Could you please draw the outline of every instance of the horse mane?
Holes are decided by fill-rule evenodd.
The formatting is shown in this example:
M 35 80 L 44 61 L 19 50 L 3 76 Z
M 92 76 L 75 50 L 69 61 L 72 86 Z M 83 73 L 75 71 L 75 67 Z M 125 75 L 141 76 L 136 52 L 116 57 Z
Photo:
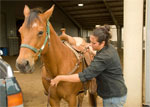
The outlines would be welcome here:
M 27 27 L 30 27 L 31 24 L 34 20 L 35 19 L 41 20 L 40 19 L 38 15 L 41 13 L 43 13 L 43 9 L 41 8 L 33 8 L 35 9 L 31 9 L 29 16 L 27 19 Z

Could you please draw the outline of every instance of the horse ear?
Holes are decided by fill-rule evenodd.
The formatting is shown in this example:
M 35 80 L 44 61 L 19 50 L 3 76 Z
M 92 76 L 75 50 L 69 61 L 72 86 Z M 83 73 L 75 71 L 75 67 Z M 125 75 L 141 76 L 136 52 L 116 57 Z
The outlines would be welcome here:
M 27 17 L 29 15 L 30 11 L 29 7 L 26 5 L 25 4 L 24 11 L 24 16 Z
M 55 5 L 54 5 L 44 13 L 45 18 L 46 18 L 48 21 L 53 12 Z

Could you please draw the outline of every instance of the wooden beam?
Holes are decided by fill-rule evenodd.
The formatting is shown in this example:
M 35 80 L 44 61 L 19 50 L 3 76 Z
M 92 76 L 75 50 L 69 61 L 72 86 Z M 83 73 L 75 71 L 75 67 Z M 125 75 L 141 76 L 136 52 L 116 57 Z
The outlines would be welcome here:
M 113 24 L 113 22 L 111 21 L 102 21 L 104 22 L 100 21 L 102 22 L 98 21 L 100 22 L 86 22 L 88 23 L 84 22 L 81 22 L 81 24 L 85 26 L 86 24 L 86 26 L 93 25 L 94 25 L 94 26 L 98 24 L 103 25 L 109 23 L 109 24 Z
M 62 0 L 64 1 L 60 0 L 54 0 L 57 1 L 61 6 L 66 7 L 73 7 L 77 6 L 78 3 L 82 3 L 86 5 L 84 6 L 89 5 L 96 5 L 103 6 L 103 0 L 77 0 L 79 1 L 75 0 Z M 110 0 L 108 1 L 112 4 L 109 6 L 115 7 L 119 7 L 123 5 L 123 0 L 113 0 L 115 1 Z
M 118 24 L 118 23 L 115 17 L 115 16 L 109 6 L 107 2 L 105 1 L 107 0 L 103 0 L 106 7 L 108 11 L 111 16 L 113 21 L 117 28 Z
M 79 24 L 81 22 L 87 22 L 85 23 L 92 22 L 98 22 L 109 21 L 113 22 L 111 19 L 107 18 L 105 19 L 94 19 L 96 20 L 88 19 L 80 19 L 78 20 Z
M 77 18 L 83 18 L 96 17 L 109 16 L 109 13 L 104 13 L 100 14 L 89 14 L 79 15 L 75 15 L 72 17 Z
M 101 1 L 95 0 L 97 1 L 91 0 L 78 0 L 80 1 L 74 0 L 68 0 L 61 2 L 60 1 L 60 0 L 58 2 L 61 6 L 66 7 L 76 7 L 79 3 L 83 3 L 85 7 L 86 6 L 89 5 L 93 5 L 97 4 L 95 5 L 100 4 L 100 5 L 104 3 L 103 2 L 102 0 Z
M 94 8 L 96 9 L 88 9 L 88 11 L 85 9 L 81 10 L 69 11 L 68 13 L 72 15 L 78 15 L 87 14 L 91 14 L 94 13 L 92 14 L 96 13 L 100 13 L 98 14 L 102 13 L 106 13 L 108 11 L 105 9 L 100 9 Z

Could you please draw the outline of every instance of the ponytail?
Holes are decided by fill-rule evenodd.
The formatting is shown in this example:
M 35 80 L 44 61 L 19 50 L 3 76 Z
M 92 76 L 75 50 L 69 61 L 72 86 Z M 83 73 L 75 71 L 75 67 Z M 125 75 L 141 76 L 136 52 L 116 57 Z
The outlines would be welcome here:
M 102 41 L 105 41 L 105 46 L 107 46 L 109 42 L 109 41 L 111 38 L 110 30 L 110 26 L 108 25 L 103 25 L 105 26 L 101 26 L 93 30 L 93 36 L 97 37 L 98 40 L 96 40 L 100 43 L 102 43 Z

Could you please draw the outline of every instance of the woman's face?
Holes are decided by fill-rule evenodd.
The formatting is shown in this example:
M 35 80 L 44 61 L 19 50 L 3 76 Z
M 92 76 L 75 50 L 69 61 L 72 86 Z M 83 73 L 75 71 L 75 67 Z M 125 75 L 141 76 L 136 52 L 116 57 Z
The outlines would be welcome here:
M 93 50 L 97 51 L 101 50 L 104 46 L 105 45 L 105 41 L 104 41 L 101 43 L 100 43 L 96 40 L 98 40 L 98 38 L 92 35 L 90 37 L 90 42 L 93 49 Z

